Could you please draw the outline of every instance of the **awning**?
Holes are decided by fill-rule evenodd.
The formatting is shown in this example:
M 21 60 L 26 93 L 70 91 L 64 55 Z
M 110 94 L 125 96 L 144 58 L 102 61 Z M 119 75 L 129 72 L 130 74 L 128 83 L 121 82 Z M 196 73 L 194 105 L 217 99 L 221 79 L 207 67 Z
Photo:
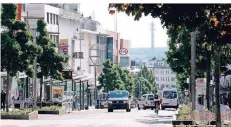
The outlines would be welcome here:
M 21 73 L 18 73 L 16 77 L 18 76 L 18 78 L 26 78 L 28 76 L 23 72 L 19 72 Z M 7 76 L 7 72 L 1 72 L 0 75 L 1 73 L 1 77 L 6 77 Z

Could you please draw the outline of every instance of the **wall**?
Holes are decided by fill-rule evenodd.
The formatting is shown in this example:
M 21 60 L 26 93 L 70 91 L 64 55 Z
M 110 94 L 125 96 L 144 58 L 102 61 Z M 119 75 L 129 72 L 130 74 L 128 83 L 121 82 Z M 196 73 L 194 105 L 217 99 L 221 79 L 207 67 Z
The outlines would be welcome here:
M 68 63 L 75 71 L 76 69 L 78 67 L 73 64 L 76 62 L 72 62 L 73 58 L 72 57 L 72 53 L 77 51 L 77 50 L 79 47 L 79 41 L 75 39 L 74 41 L 73 37 L 74 35 L 78 36 L 78 31 L 77 33 L 76 28 L 80 27 L 79 26 L 79 23 L 73 20 L 69 19 L 67 19 L 60 17 L 59 20 L 59 41 L 63 39 L 68 39 L 68 53 L 70 56 Z M 77 61 L 76 59 L 75 61 Z

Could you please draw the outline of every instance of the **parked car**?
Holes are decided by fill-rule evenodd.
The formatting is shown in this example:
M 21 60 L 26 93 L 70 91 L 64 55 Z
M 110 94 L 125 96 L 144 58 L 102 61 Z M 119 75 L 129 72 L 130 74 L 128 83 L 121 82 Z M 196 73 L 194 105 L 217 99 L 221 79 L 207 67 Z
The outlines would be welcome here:
M 138 106 L 137 104 L 138 110 L 142 109 L 147 110 L 145 109 L 151 108 L 153 110 L 155 108 L 154 99 L 154 94 L 145 94 L 140 98 L 142 99 L 138 99 Z

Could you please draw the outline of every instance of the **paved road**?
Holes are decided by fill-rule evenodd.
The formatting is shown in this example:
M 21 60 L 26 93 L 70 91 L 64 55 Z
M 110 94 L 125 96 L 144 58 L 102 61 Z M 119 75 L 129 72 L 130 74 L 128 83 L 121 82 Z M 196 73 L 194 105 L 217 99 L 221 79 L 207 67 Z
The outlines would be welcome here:
M 47 115 L 39 115 L 39 119 L 37 120 L 1 120 L 1 127 L 163 127 L 171 127 L 171 120 L 174 120 L 173 116 L 175 112 L 175 110 L 160 111 L 158 116 L 155 114 L 153 110 L 142 110 L 132 109 L 132 111 L 127 113 L 126 111 L 122 110 L 118 110 L 111 113 L 108 113 L 106 109 L 91 109 L 93 110 L 83 111 L 77 111 L 73 113 L 64 115 L 63 116 Z

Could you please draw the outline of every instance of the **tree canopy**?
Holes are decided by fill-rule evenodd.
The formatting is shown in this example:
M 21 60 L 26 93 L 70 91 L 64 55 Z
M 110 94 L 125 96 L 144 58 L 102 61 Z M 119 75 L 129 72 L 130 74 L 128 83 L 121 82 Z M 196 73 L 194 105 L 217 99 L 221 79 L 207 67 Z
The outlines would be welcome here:
M 140 89 L 142 90 L 142 93 L 140 94 L 152 93 L 156 92 L 157 88 L 156 87 L 155 77 L 152 71 L 147 68 L 145 64 L 141 69 L 141 70 L 138 74 L 134 81 L 135 82 L 134 93 L 135 91 L 135 96 L 138 97 L 139 97 L 140 93 L 138 92 L 141 92 Z M 143 86 L 140 86 L 141 85 Z
M 16 12 L 17 6 L 14 4 L 2 4 L 1 24 L 5 29 L 1 34 L 1 71 L 7 71 L 7 82 L 6 95 L 8 95 L 10 83 L 9 78 L 9 76 L 13 77 L 14 75 L 15 77 L 18 72 L 26 72 L 27 76 L 32 76 L 34 73 L 33 65 L 35 57 L 40 54 L 41 50 L 40 48 L 35 45 L 37 44 L 32 43 L 31 39 L 31 35 L 28 29 L 28 28 L 27 24 L 23 21 L 17 21 L 16 18 Z M 6 101 L 6 110 L 9 111 L 8 107 L 8 101 Z M 8 96 L 6 96 L 6 100 L 8 100 Z

